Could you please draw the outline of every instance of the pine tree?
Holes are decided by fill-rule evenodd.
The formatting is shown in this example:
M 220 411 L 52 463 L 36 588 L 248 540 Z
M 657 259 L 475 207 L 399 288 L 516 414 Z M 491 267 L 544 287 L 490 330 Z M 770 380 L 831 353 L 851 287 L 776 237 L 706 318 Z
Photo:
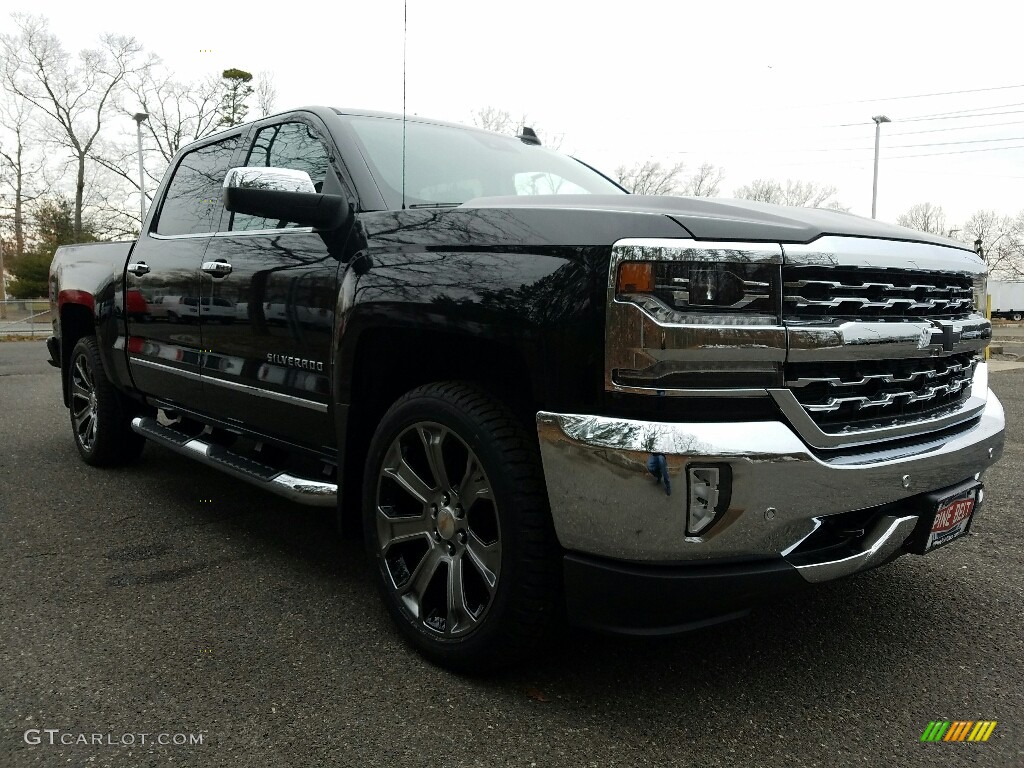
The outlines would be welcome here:
M 243 70 L 232 68 L 223 71 L 222 76 L 224 83 L 224 92 L 222 96 L 219 111 L 221 116 L 219 122 L 221 126 L 228 127 L 240 124 L 245 121 L 248 110 L 246 102 L 254 93 L 254 88 L 249 84 L 253 79 L 253 75 Z

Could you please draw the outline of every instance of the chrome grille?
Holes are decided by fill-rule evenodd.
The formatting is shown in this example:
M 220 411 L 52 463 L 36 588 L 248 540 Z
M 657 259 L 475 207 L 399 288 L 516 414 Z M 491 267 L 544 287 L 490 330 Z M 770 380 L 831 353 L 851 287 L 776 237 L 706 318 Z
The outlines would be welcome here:
M 961 405 L 969 395 L 978 357 L 973 351 L 944 357 L 886 360 L 834 361 L 824 363 L 791 363 L 786 366 L 787 385 L 806 412 L 823 430 L 833 432 L 849 426 L 858 428 L 891 424 L 927 418 Z
M 788 265 L 783 268 L 783 310 L 786 318 L 871 318 L 875 319 L 904 318 L 959 318 L 968 316 L 974 309 L 973 285 L 971 275 L 963 273 L 947 273 L 889 268 L 861 268 L 849 267 Z

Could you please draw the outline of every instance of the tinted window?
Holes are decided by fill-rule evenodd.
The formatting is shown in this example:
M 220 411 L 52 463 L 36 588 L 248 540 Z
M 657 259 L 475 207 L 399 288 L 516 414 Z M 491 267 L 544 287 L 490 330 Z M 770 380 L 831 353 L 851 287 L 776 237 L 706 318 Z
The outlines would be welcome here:
M 297 122 L 266 126 L 258 132 L 246 163 L 247 167 L 266 167 L 285 168 L 303 171 L 309 175 L 317 191 L 321 191 L 328 171 L 329 154 L 325 146 L 308 125 Z M 240 214 L 233 214 L 230 230 L 243 230 L 275 229 L 295 225 L 280 221 Z
M 460 204 L 475 197 L 509 195 L 572 194 L 624 194 L 623 190 L 596 172 L 572 158 L 540 146 L 527 144 L 517 139 L 474 129 L 410 121 L 406 123 L 405 201 L 409 205 Z M 403 183 L 402 120 L 393 118 L 353 116 L 347 118 L 389 208 L 401 208 Z
M 162 235 L 196 234 L 216 231 L 222 209 L 222 186 L 234 153 L 239 143 L 239 136 L 234 136 L 219 142 L 199 148 L 185 155 L 179 164 L 170 183 L 160 212 L 156 232 Z

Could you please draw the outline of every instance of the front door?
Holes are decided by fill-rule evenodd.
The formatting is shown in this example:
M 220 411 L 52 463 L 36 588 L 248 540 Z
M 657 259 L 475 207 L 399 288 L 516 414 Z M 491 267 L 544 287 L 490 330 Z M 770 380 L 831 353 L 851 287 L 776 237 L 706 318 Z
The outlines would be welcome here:
M 331 355 L 339 260 L 321 233 L 287 222 L 226 213 L 220 231 L 204 254 L 200 312 L 203 341 L 207 350 L 203 370 L 207 408 L 217 416 L 281 439 L 331 449 L 334 444 L 334 430 L 328 413 L 331 389 Z M 340 186 L 324 134 L 308 116 L 295 116 L 280 122 L 258 124 L 245 165 L 288 168 L 307 172 L 318 190 Z

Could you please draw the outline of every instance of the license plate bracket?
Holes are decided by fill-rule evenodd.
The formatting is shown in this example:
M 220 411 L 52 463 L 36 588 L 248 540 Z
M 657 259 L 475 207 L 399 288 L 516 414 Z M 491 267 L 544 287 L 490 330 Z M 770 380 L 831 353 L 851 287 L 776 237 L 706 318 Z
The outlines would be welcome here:
M 981 483 L 972 479 L 961 484 L 925 495 L 920 504 L 920 521 L 905 545 L 909 551 L 920 555 L 924 555 L 967 535 L 972 525 L 980 491 L 984 488 Z

